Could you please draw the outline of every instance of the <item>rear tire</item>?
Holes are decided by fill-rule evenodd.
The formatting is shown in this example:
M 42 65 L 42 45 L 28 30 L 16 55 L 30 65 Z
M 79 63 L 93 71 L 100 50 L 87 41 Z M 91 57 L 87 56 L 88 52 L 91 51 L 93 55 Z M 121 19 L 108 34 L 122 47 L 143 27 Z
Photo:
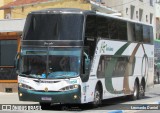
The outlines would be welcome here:
M 145 87 L 143 83 L 141 86 L 140 84 L 139 96 L 140 100 L 141 99 L 145 97 Z
M 131 96 L 131 100 L 135 100 L 139 99 L 139 87 L 137 82 L 135 82 L 134 87 L 134 91 L 132 95 Z

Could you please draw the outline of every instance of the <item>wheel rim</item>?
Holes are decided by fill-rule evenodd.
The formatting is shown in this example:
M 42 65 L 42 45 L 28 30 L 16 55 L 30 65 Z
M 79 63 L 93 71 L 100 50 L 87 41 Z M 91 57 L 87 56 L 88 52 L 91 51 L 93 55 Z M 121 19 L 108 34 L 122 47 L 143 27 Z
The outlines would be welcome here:
M 141 84 L 140 91 L 141 96 L 144 96 L 144 91 L 145 93 L 143 86 Z
M 134 96 L 136 99 L 137 97 L 138 92 L 137 89 L 137 85 L 135 85 Z
M 100 92 L 96 90 L 94 98 L 94 102 L 96 105 L 100 104 L 100 100 L 101 100 L 100 96 Z

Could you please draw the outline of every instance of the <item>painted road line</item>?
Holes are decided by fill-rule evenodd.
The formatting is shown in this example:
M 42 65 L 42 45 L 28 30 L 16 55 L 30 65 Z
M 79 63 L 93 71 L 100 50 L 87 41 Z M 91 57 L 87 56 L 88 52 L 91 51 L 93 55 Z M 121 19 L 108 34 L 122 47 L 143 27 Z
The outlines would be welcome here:
M 121 110 L 116 110 L 112 111 L 107 112 L 109 113 L 123 113 L 123 111 Z

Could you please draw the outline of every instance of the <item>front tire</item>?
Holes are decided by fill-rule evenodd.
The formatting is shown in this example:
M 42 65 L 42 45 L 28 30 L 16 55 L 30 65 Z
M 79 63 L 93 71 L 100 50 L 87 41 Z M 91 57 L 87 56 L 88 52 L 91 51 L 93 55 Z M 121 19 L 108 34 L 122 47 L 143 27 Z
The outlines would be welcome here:
M 98 107 L 102 102 L 102 95 L 99 87 L 97 86 L 95 89 L 94 95 L 94 99 L 93 104 L 92 102 L 93 107 Z
M 51 103 L 41 103 L 40 101 L 39 105 L 40 104 L 42 110 L 46 110 L 50 109 L 51 105 Z

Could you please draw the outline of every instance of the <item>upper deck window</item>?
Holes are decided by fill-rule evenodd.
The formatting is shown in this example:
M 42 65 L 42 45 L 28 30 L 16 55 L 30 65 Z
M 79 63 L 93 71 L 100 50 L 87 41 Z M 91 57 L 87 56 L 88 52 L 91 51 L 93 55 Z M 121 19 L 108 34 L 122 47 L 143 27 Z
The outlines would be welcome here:
M 29 15 L 28 15 L 25 26 L 23 34 L 23 39 L 26 40 L 82 40 L 82 36 L 83 26 L 84 16 L 79 14 L 31 14 Z

